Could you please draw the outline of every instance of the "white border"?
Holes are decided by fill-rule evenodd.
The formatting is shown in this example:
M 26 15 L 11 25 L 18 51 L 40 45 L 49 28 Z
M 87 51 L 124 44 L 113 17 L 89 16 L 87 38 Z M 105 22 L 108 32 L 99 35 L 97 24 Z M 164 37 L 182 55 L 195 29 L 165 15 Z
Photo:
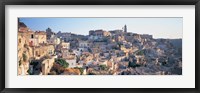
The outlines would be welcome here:
M 8 88 L 194 88 L 195 86 L 195 5 L 189 5 L 157 6 L 150 5 L 142 6 L 137 5 L 137 6 L 133 5 L 123 6 L 125 5 L 99 6 L 93 6 L 89 5 L 85 6 L 81 5 L 77 6 L 73 5 L 58 6 L 40 5 L 36 6 L 26 5 L 6 5 L 6 10 L 5 14 L 6 20 L 6 31 L 5 29 L 6 35 L 6 59 L 5 64 L 6 68 L 5 83 L 6 83 L 5 87 Z M 17 17 L 183 17 L 183 75 L 177 76 L 161 76 L 157 75 L 153 76 L 149 75 L 139 76 L 82 76 L 17 76 Z

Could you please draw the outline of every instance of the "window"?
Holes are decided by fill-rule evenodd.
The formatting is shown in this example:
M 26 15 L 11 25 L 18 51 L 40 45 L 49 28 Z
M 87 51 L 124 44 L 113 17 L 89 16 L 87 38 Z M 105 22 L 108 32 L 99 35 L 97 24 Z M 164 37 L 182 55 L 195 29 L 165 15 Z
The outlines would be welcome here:
M 21 39 L 19 39 L 19 43 L 21 43 Z
M 31 38 L 34 38 L 33 34 L 31 34 Z

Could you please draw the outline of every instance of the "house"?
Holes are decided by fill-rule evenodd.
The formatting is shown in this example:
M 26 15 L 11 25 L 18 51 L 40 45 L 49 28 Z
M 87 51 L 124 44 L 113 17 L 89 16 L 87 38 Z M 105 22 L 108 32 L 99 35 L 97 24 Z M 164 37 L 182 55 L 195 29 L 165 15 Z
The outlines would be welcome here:
M 35 39 L 37 39 L 37 41 L 39 44 L 42 43 L 47 43 L 47 41 L 46 32 L 44 31 L 36 31 L 35 34 Z
M 62 41 L 58 46 L 58 49 L 70 49 L 70 44 L 71 43 L 67 42 Z
M 100 29 L 98 30 L 90 30 L 89 32 L 89 36 L 96 36 L 101 37 L 110 36 L 112 34 L 110 32 Z
M 76 67 L 76 63 L 77 59 L 76 60 L 76 55 L 72 53 L 73 54 L 70 54 L 66 57 L 64 58 L 67 63 L 69 63 L 69 68 L 73 68 Z
M 89 45 L 88 41 L 79 41 L 79 47 L 82 48 L 88 48 L 89 46 Z
M 33 46 L 33 50 L 34 58 L 39 59 L 47 55 L 52 56 L 50 55 L 54 55 L 54 53 L 55 49 L 53 45 L 42 45 L 34 47 Z
M 53 66 L 53 65 L 55 61 L 56 56 L 52 56 L 48 58 L 43 60 L 42 63 L 42 75 L 48 75 L 48 74 Z
M 60 37 L 59 39 L 56 35 L 52 35 L 48 41 L 49 44 L 52 44 L 57 45 L 61 43 Z

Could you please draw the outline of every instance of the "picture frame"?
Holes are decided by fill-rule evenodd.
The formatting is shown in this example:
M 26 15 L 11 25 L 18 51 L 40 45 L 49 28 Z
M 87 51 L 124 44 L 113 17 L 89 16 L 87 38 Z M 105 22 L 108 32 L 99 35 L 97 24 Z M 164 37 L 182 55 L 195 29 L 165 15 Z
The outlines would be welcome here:
M 3 93 L 33 93 L 37 92 L 42 93 L 63 93 L 67 92 L 76 93 L 87 92 L 91 93 L 95 92 L 99 93 L 102 92 L 109 93 L 111 92 L 120 93 L 124 92 L 129 93 L 133 92 L 140 93 L 155 93 L 153 92 L 160 93 L 166 93 L 170 92 L 175 93 L 183 93 L 181 92 L 188 93 L 196 93 L 200 92 L 200 85 L 199 87 L 200 81 L 199 82 L 200 75 L 200 68 L 199 60 L 198 56 L 200 51 L 199 50 L 199 44 L 198 42 L 200 38 L 199 39 L 200 23 L 200 0 L 149 0 L 122 0 L 124 1 L 118 0 L 42 0 L 38 1 L 30 0 L 29 1 L 25 0 L 4 0 L 0 2 L 1 4 L 0 9 L 1 7 L 0 16 L 1 14 L 0 25 L 1 30 L 0 32 L 1 38 L 0 43 L 1 47 L 0 51 L 1 55 L 0 58 L 2 62 L 0 62 L 0 83 L 1 81 L 0 87 L 0 91 Z M 6 61 L 5 48 L 6 50 L 5 44 L 6 40 L 5 31 L 6 31 L 5 26 L 5 6 L 7 5 L 195 5 L 195 49 L 196 47 L 195 54 L 195 88 L 5 88 L 5 82 L 6 80 L 5 75 L 5 71 L 6 67 L 5 66 Z

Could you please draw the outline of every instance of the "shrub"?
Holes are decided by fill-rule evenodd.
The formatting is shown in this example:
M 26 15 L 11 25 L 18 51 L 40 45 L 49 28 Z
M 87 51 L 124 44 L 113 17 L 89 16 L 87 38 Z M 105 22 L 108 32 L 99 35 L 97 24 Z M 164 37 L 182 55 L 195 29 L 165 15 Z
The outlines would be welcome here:
M 29 75 L 33 75 L 33 72 L 32 74 L 29 68 L 27 71 L 29 74 Z
M 59 63 L 54 63 L 52 69 L 51 67 L 51 72 L 55 71 L 57 75 L 58 73 L 58 75 L 64 72 L 65 68 L 58 64 Z
M 105 65 L 100 65 L 101 70 L 106 70 L 107 68 L 107 66 Z
M 19 66 L 22 64 L 21 59 L 19 61 Z
M 24 62 L 27 61 L 27 56 L 24 52 L 23 54 L 23 60 Z
M 135 63 L 136 62 L 129 62 L 128 67 L 134 67 L 132 68 L 139 67 L 140 67 L 140 65 Z
M 144 55 L 144 50 L 143 52 L 142 50 L 138 52 L 137 55 Z
M 79 70 L 81 73 L 82 76 L 84 69 L 79 67 L 74 67 L 75 69 L 79 69 Z
M 57 63 L 63 67 L 66 68 L 68 68 L 69 64 L 70 63 L 68 63 L 63 59 L 56 59 L 56 63 Z
M 28 48 L 28 45 L 26 44 L 23 45 L 25 46 L 23 47 Z

